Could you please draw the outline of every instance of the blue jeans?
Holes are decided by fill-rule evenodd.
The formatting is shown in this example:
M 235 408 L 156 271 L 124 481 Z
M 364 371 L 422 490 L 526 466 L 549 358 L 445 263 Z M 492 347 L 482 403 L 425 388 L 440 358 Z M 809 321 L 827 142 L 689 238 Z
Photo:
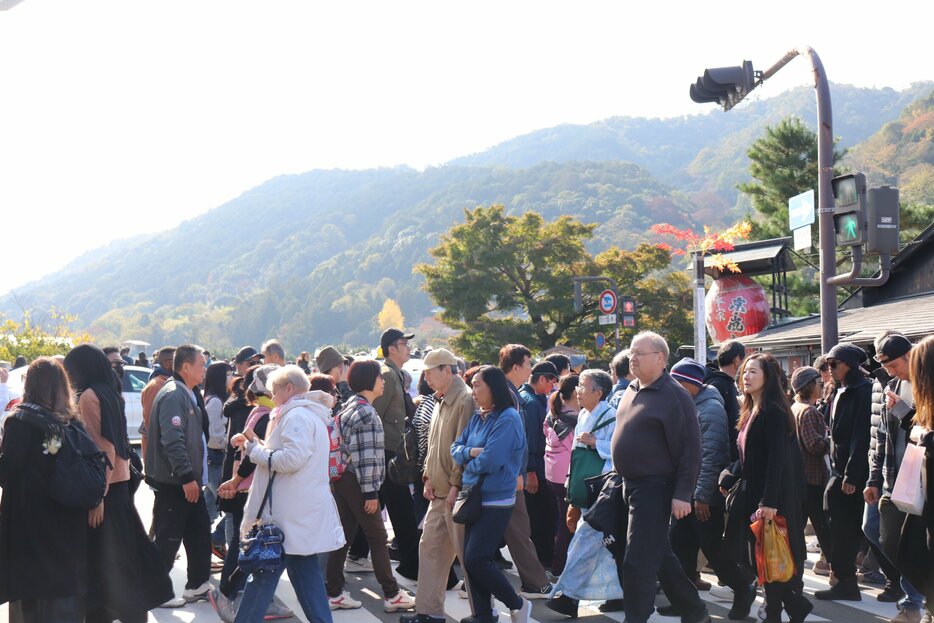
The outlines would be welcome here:
M 332 618 L 323 578 L 317 555 L 302 556 L 285 554 L 283 558 L 284 570 L 288 570 L 289 578 L 306 618 L 311 623 L 332 623 Z M 262 572 L 252 573 L 247 581 L 234 623 L 262 623 L 268 607 L 272 603 L 282 570 L 276 573 Z
M 512 610 L 520 608 L 523 602 L 499 568 L 492 560 L 498 550 L 513 512 L 513 507 L 500 507 L 484 506 L 477 522 L 465 525 L 464 548 L 464 566 L 470 587 L 469 594 L 473 611 L 477 620 L 483 623 L 490 623 L 493 619 L 491 607 L 491 594 Z

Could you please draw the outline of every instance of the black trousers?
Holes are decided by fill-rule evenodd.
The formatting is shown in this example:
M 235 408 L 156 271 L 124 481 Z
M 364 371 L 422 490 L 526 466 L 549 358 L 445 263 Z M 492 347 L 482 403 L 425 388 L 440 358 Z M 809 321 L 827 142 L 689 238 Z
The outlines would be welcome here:
M 543 567 L 551 568 L 554 562 L 556 529 L 555 520 L 557 511 L 554 497 L 544 476 L 540 475 L 538 479 L 539 487 L 536 493 L 524 492 L 527 510 L 530 522 L 530 538 L 535 548 L 537 556 Z
M 826 560 L 830 561 L 832 554 L 833 541 L 828 522 L 827 514 L 824 508 L 824 502 L 825 486 L 808 484 L 804 501 L 804 520 L 810 520 L 813 527 L 820 546 L 822 554 Z
M 174 565 L 176 555 L 180 546 L 184 544 L 188 564 L 186 589 L 195 589 L 207 582 L 210 576 L 211 558 L 211 527 L 205 500 L 202 493 L 196 503 L 191 503 L 186 500 L 181 486 L 161 483 L 155 493 L 153 516 L 153 525 L 154 541 L 158 549 L 166 570 L 170 571 Z
M 387 476 L 379 491 L 379 497 L 387 510 L 393 530 L 400 557 L 398 568 L 400 572 L 409 577 L 417 577 L 418 571 L 418 546 L 419 536 L 413 502 L 408 486 L 399 485 L 393 482 Z M 387 474 L 389 461 L 394 457 L 395 453 L 386 451 Z
M 484 506 L 477 521 L 465 526 L 464 549 L 464 566 L 470 586 L 469 594 L 472 608 L 479 623 L 492 623 L 491 596 L 497 598 L 512 610 L 519 609 L 523 600 L 518 596 L 510 583 L 503 573 L 493 561 L 512 515 L 513 507 L 490 507 Z
M 732 588 L 736 591 L 751 582 L 752 578 L 747 576 L 736 561 L 727 556 L 723 547 L 724 513 L 723 508 L 711 507 L 709 520 L 699 521 L 695 512 L 673 523 L 670 532 L 670 540 L 672 548 L 687 576 L 692 578 L 696 572 L 698 548 L 702 551 L 721 583 Z
M 625 555 L 616 559 L 618 577 L 625 595 L 625 618 L 628 623 L 646 623 L 654 611 L 657 578 L 672 604 L 690 616 L 699 615 L 706 610 L 693 584 L 684 572 L 678 559 L 673 552 L 668 537 L 674 481 L 673 475 L 664 475 L 625 480 L 624 494 L 628 509 L 628 530 L 626 535 L 617 535 L 617 539 L 625 539 L 626 545 Z
M 842 493 L 842 478 L 834 476 L 828 483 L 825 494 L 825 507 L 828 513 L 829 527 L 835 537 L 831 555 L 828 559 L 835 574 L 839 580 L 848 580 L 856 576 L 855 560 L 864 539 L 862 528 L 863 508 L 864 502 L 861 489 L 849 495 Z

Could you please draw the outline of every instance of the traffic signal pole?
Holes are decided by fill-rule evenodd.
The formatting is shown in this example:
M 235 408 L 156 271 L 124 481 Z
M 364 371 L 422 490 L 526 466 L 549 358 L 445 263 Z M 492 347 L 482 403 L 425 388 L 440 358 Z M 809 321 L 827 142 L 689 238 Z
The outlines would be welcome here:
M 838 343 L 837 295 L 836 264 L 836 244 L 833 218 L 835 205 L 831 182 L 833 178 L 833 142 L 832 110 L 828 79 L 822 63 L 816 51 L 809 46 L 801 49 L 792 49 L 780 60 L 762 73 L 761 81 L 767 80 L 798 55 L 807 55 L 812 67 L 817 104 L 818 128 L 818 211 L 820 282 L 821 350 L 825 353 Z

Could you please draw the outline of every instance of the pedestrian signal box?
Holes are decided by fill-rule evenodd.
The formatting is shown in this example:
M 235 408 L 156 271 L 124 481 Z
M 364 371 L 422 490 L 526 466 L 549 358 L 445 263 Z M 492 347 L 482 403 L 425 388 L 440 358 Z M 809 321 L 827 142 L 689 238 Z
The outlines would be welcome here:
M 832 180 L 832 187 L 835 203 L 833 220 L 836 237 L 836 246 L 854 246 L 861 245 L 865 240 L 866 221 L 865 223 L 866 183 L 865 175 L 861 173 L 855 173 L 837 177 Z
M 621 323 L 624 328 L 635 328 L 636 324 L 636 302 L 634 298 L 624 296 L 619 298 L 619 312 L 621 316 Z

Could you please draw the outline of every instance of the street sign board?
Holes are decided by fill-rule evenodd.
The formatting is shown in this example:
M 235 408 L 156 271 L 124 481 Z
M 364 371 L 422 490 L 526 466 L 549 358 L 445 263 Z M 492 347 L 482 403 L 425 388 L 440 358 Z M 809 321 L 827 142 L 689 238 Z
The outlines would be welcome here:
M 599 325 L 610 325 L 616 323 L 616 314 L 605 314 L 598 317 L 598 321 Z
M 606 339 L 603 333 L 595 333 L 595 345 L 597 349 L 602 349 L 606 344 Z
M 612 314 L 616 311 L 617 303 L 617 297 L 613 290 L 607 289 L 600 293 L 599 302 L 599 309 L 604 314 Z
M 811 225 L 806 225 L 797 229 L 793 230 L 793 242 L 794 250 L 805 250 L 811 248 L 811 232 L 812 228 Z
M 788 208 L 790 229 L 793 231 L 814 223 L 815 219 L 814 194 L 813 189 L 805 192 L 788 199 Z

